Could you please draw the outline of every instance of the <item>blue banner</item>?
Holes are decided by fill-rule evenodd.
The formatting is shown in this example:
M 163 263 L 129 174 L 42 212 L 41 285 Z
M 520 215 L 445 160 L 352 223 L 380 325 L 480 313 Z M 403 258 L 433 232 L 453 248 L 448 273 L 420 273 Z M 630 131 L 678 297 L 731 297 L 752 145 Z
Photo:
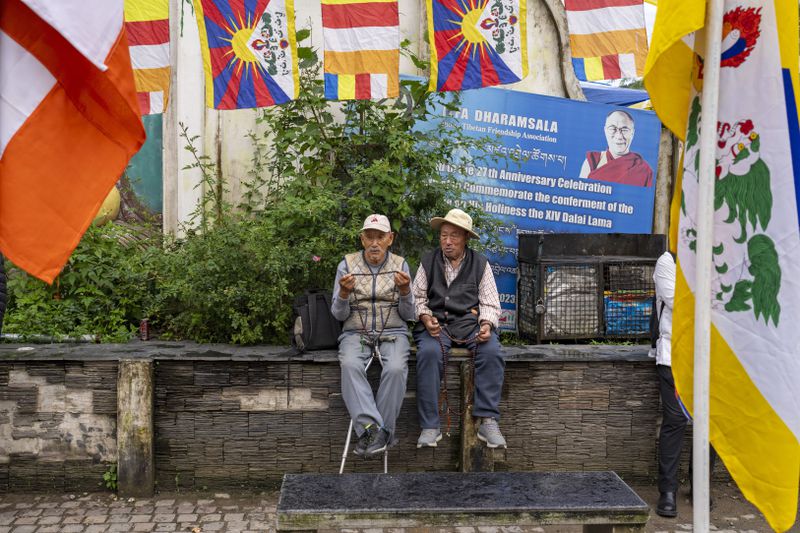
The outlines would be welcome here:
M 658 152 L 661 124 L 653 112 L 492 88 L 461 92 L 462 101 L 455 115 L 469 135 L 497 139 L 492 149 L 495 159 L 471 165 L 462 177 L 468 202 L 479 207 L 503 221 L 500 230 L 503 248 L 488 254 L 497 282 L 503 309 L 501 324 L 502 329 L 515 329 L 517 245 L 519 233 L 535 232 L 608 233 L 651 233 Z

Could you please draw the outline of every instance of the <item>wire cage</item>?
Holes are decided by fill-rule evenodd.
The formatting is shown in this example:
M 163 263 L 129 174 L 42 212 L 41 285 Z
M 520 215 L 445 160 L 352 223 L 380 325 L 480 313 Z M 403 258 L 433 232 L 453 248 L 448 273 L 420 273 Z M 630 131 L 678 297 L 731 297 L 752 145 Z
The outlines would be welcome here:
M 653 274 L 659 245 L 645 251 L 650 257 L 631 255 L 549 255 L 541 237 L 534 243 L 539 247 L 531 253 L 523 253 L 524 237 L 532 239 L 537 236 L 521 236 L 517 291 L 517 324 L 519 336 L 537 341 L 595 339 L 633 339 L 648 338 L 650 321 L 655 293 Z M 558 244 L 549 248 L 563 253 L 567 248 L 590 252 L 595 250 Z M 620 251 L 632 251 L 630 246 L 619 246 Z M 635 235 L 626 238 L 657 237 Z M 553 240 L 559 236 L 555 234 L 546 237 Z

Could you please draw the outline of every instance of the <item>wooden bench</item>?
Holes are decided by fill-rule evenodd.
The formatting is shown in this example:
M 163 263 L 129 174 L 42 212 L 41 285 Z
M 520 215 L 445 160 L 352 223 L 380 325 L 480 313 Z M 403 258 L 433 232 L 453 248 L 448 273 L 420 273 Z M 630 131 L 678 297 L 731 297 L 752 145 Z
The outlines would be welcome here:
M 649 516 L 649 509 L 645 502 L 613 472 L 540 473 L 532 472 L 494 472 L 472 473 L 446 472 L 423 472 L 395 474 L 288 474 L 284 476 L 277 508 L 276 531 L 313 531 L 321 529 L 419 527 L 494 526 L 533 526 L 563 524 L 580 524 L 585 532 L 643 531 Z

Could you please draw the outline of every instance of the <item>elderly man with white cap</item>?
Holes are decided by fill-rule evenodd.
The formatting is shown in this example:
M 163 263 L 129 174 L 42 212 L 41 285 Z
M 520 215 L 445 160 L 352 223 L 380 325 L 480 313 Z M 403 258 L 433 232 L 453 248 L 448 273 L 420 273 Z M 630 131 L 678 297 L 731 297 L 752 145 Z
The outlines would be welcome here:
M 500 397 L 504 378 L 505 362 L 497 332 L 500 309 L 499 295 L 491 268 L 485 256 L 474 251 L 467 246 L 469 238 L 479 238 L 473 230 L 471 216 L 459 209 L 451 209 L 444 218 L 434 217 L 430 223 L 434 230 L 438 230 L 440 246 L 423 257 L 412 287 L 419 322 L 413 332 L 417 348 L 417 402 L 421 431 L 416 447 L 436 447 L 441 437 L 438 396 L 445 354 L 455 343 L 475 351 L 474 368 L 474 397 L 472 415 L 481 419 L 477 437 L 490 448 L 506 447 L 506 442 L 498 426 Z
M 331 311 L 335 318 L 343 322 L 343 330 L 339 340 L 342 394 L 358 438 L 354 451 L 357 455 L 370 458 L 384 451 L 392 445 L 396 420 L 405 394 L 408 369 L 409 343 L 407 322 L 415 319 L 414 306 L 409 267 L 404 258 L 391 253 L 389 248 L 395 239 L 388 218 L 380 214 L 372 214 L 365 219 L 360 236 L 363 250 L 345 256 L 338 266 L 334 286 L 334 294 Z M 381 379 L 376 398 L 367 379 L 365 365 L 373 355 L 379 356 L 382 367 Z

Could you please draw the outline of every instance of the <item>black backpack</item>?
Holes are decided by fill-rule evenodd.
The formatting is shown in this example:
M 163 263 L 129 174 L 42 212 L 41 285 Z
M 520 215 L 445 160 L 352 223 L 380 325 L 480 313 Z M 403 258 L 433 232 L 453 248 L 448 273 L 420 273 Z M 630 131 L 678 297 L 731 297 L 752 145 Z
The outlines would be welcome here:
M 292 345 L 296 347 L 299 352 L 338 348 L 338 338 L 341 332 L 341 323 L 334 318 L 331 312 L 332 296 L 331 291 L 317 290 L 310 290 L 296 297 L 293 305 L 294 317 L 290 334 Z

